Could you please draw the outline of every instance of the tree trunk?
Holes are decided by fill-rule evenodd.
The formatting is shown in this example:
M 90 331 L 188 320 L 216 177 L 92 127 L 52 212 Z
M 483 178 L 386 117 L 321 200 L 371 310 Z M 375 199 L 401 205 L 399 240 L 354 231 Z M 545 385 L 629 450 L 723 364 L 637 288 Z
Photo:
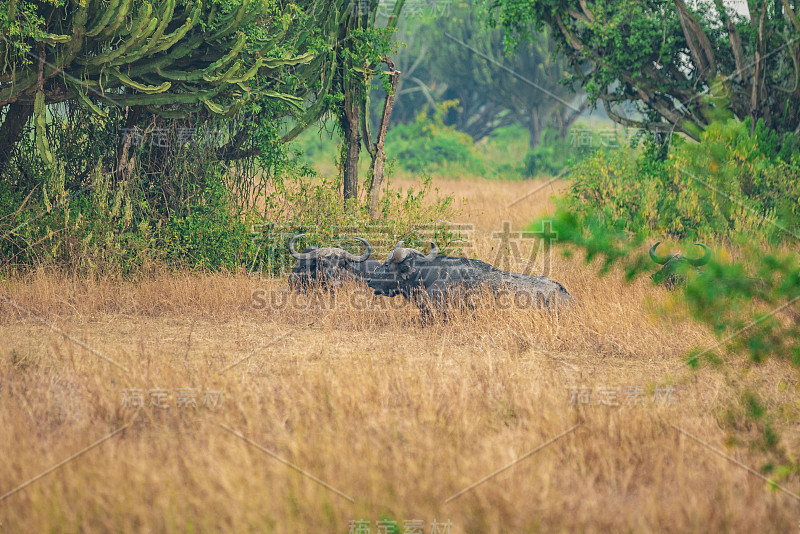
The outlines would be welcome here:
M 531 112 L 530 121 L 529 119 L 528 127 L 530 134 L 529 149 L 533 149 L 540 145 L 541 141 L 541 135 L 542 131 L 540 117 L 537 109 L 535 107 Z
M 386 157 L 384 149 L 384 143 L 392 110 L 400 76 L 400 72 L 395 69 L 393 62 L 387 58 L 386 61 L 387 66 L 392 70 L 391 77 L 391 92 L 387 93 L 385 101 L 371 165 L 371 173 L 372 177 L 369 194 L 369 213 L 372 220 L 378 219 L 378 206 L 380 191 L 384 176 L 384 170 Z M 366 142 L 372 142 L 368 138 Z
M 353 96 L 350 92 L 345 94 L 344 112 L 341 117 L 340 122 L 344 136 L 345 152 L 343 166 L 343 198 L 346 200 L 353 198 L 357 199 L 358 191 L 358 165 L 361 146 L 360 147 L 361 139 L 359 131 L 359 113 L 358 106 L 353 100 Z
M 21 135 L 25 125 L 33 113 L 33 106 L 24 104 L 12 103 L 9 107 L 5 115 L 5 119 L 0 127 L 0 173 L 4 172 L 12 156 L 13 150 Z

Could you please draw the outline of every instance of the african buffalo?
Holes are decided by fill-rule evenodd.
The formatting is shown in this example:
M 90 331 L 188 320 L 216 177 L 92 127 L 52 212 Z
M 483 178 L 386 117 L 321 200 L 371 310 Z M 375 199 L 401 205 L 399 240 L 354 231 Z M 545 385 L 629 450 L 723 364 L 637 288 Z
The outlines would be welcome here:
M 392 297 L 401 295 L 418 306 L 426 319 L 431 313 L 433 308 L 444 313 L 448 304 L 459 305 L 470 301 L 470 297 L 486 289 L 496 296 L 505 293 L 516 301 L 523 300 L 526 306 L 541 305 L 549 309 L 569 304 L 573 298 L 562 285 L 546 277 L 502 271 L 483 261 L 468 258 L 439 255 L 436 245 L 432 242 L 430 253 L 426 255 L 414 249 L 404 248 L 401 240 L 389 254 L 386 262 L 375 270 L 368 279 L 368 284 L 376 294 Z
M 702 247 L 705 252 L 703 256 L 699 258 L 691 258 L 679 253 L 674 253 L 664 256 L 656 255 L 656 249 L 661 242 L 657 242 L 650 248 L 649 253 L 651 259 L 657 263 L 663 265 L 660 271 L 652 275 L 653 281 L 658 284 L 662 284 L 668 288 L 672 288 L 677 284 L 685 284 L 687 272 L 691 270 L 707 264 L 711 256 L 711 250 L 705 245 L 701 243 L 695 243 L 695 245 Z
M 371 253 L 371 245 L 364 239 L 357 237 L 355 239 L 365 244 L 365 251 L 362 255 L 357 256 L 337 247 L 324 247 L 320 248 L 312 246 L 306 247 L 302 252 L 297 252 L 294 246 L 297 240 L 306 234 L 300 234 L 293 237 L 290 241 L 288 247 L 291 254 L 298 262 L 289 277 L 289 285 L 291 289 L 305 291 L 314 286 L 329 288 L 340 286 L 344 280 L 358 280 L 367 278 L 370 272 L 379 266 L 380 262 L 368 259 Z

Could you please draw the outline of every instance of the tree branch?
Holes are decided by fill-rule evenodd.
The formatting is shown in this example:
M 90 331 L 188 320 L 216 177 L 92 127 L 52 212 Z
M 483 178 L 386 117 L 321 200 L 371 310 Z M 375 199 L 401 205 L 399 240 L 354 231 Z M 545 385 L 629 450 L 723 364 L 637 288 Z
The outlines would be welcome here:
M 701 79 L 709 80 L 716 75 L 716 68 L 712 46 L 708 38 L 700 25 L 682 0 L 673 0 L 676 6 L 679 14 L 679 19 L 692 55 L 701 72 L 700 75 Z
M 767 2 L 764 0 L 759 18 L 758 29 L 758 34 L 755 53 L 755 65 L 751 95 L 750 108 L 750 114 L 753 118 L 753 127 L 755 127 L 755 122 L 757 118 L 758 99 L 761 86 L 761 73 L 763 68 L 762 61 L 765 45 L 763 38 L 764 25 L 766 14 Z

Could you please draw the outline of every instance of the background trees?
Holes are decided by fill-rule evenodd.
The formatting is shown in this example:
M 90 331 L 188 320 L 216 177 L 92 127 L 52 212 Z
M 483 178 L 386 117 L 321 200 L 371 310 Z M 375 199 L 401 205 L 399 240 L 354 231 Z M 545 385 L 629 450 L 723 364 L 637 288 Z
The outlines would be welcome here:
M 19 0 L 0 4 L 0 201 L 5 215 L 0 238 L 10 261 L 19 261 L 31 252 L 31 243 L 43 243 L 42 236 L 76 234 L 88 244 L 124 234 L 153 236 L 156 241 L 166 239 L 165 225 L 192 242 L 199 216 L 211 218 L 202 224 L 219 225 L 217 235 L 227 232 L 244 238 L 244 221 L 227 212 L 232 208 L 249 212 L 262 205 L 275 177 L 295 165 L 284 144 L 326 114 L 347 117 L 346 111 L 365 106 L 362 88 L 388 49 L 392 30 L 371 31 L 375 19 L 361 16 L 352 1 L 302 0 L 288 3 L 275 0 L 50 0 L 46 2 Z M 21 224 L 38 207 L 63 214 L 63 225 L 44 217 L 36 225 Z M 49 256 L 64 255 L 63 241 Z M 214 239 L 202 238 L 202 247 L 212 247 Z M 354 132 L 362 130 L 356 115 Z M 150 224 L 153 233 L 139 231 Z
M 593 102 L 601 102 L 610 116 L 620 124 L 647 128 L 653 131 L 682 132 L 697 140 L 701 128 L 709 124 L 709 102 L 701 97 L 715 84 L 721 85 L 729 96 L 729 106 L 737 118 L 763 119 L 766 126 L 779 132 L 796 132 L 800 121 L 800 23 L 797 18 L 798 6 L 795 0 L 768 1 L 762 0 L 734 3 L 720 0 L 696 2 L 689 5 L 682 0 L 671 0 L 604 2 L 585 0 L 492 0 L 486 2 L 495 23 L 508 30 L 507 43 L 514 45 L 527 41 L 533 29 L 549 28 L 561 51 L 566 55 L 573 72 L 572 79 L 578 80 Z M 634 120 L 620 112 L 619 105 L 633 102 L 645 116 L 644 120 Z
M 506 54 L 502 29 L 490 29 L 485 26 L 485 14 L 478 4 L 468 3 L 452 7 L 447 15 L 425 19 L 407 19 L 397 39 L 408 43 L 408 49 L 399 51 L 396 63 L 404 73 L 399 91 L 397 110 L 398 122 L 410 122 L 418 109 L 431 108 L 436 101 L 457 99 L 459 103 L 445 118 L 445 123 L 454 126 L 479 141 L 498 128 L 518 123 L 530 131 L 530 148 L 538 146 L 545 129 L 550 128 L 563 138 L 570 126 L 586 107 L 577 83 L 561 83 L 568 74 L 568 65 L 564 57 L 556 53 L 554 42 L 546 32 L 537 33 L 535 39 L 521 44 L 510 56 Z

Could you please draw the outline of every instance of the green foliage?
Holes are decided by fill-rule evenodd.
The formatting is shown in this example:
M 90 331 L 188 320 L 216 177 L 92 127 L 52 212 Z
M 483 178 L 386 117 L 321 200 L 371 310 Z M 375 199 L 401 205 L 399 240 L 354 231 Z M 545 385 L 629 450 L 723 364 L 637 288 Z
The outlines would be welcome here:
M 528 176 L 535 177 L 545 175 L 555 176 L 566 168 L 575 164 L 595 151 L 594 147 L 601 146 L 602 139 L 597 131 L 587 129 L 577 124 L 564 138 L 558 131 L 548 128 L 542 133 L 541 144 L 528 151 L 524 160 L 525 171 Z M 581 143 L 576 142 L 579 136 Z
M 380 206 L 378 220 L 372 220 L 366 207 L 354 200 L 342 204 L 339 182 L 317 177 L 311 169 L 279 151 L 272 155 L 270 179 L 257 192 L 258 202 L 246 203 L 233 196 L 229 171 L 217 164 L 202 163 L 200 168 L 191 165 L 196 159 L 179 150 L 172 158 L 187 158 L 186 165 L 199 171 L 194 180 L 187 183 L 181 205 L 171 209 L 149 194 L 149 187 L 134 175 L 123 186 L 115 187 L 114 177 L 102 173 L 99 166 L 93 171 L 90 188 L 74 196 L 61 189 L 48 193 L 49 207 L 30 200 L 19 210 L 19 192 L 0 182 L 0 207 L 8 214 L 0 223 L 0 256 L 7 260 L 3 268 L 24 268 L 31 265 L 58 265 L 85 273 L 105 272 L 132 275 L 162 264 L 178 269 L 218 269 L 257 268 L 263 263 L 275 275 L 294 265 L 286 246 L 290 235 L 306 231 L 309 241 L 319 246 L 334 244 L 350 247 L 355 244 L 347 236 L 357 235 L 367 237 L 378 246 L 403 240 L 410 246 L 425 248 L 432 238 L 441 248 L 457 251 L 457 237 L 446 222 L 452 215 L 452 197 L 431 199 L 433 192 L 430 179 L 423 180 L 420 187 L 400 192 L 387 185 Z
M 277 177 L 273 184 L 273 190 L 265 199 L 263 215 L 254 227 L 253 242 L 257 250 L 250 264 L 254 268 L 263 268 L 274 274 L 284 272 L 294 266 L 295 262 L 288 253 L 287 242 L 294 234 L 305 233 L 305 237 L 298 246 L 339 246 L 357 254 L 361 245 L 351 238 L 357 236 L 368 239 L 373 245 L 373 256 L 380 260 L 379 252 L 386 252 L 401 239 L 408 246 L 425 250 L 433 239 L 442 250 L 458 252 L 458 236 L 446 221 L 452 216 L 452 197 L 431 198 L 433 192 L 430 178 L 424 178 L 418 188 L 412 187 L 403 192 L 387 185 L 380 203 L 377 219 L 371 219 L 368 208 L 352 198 L 343 204 L 338 193 L 340 186 L 338 180 L 332 183 L 325 178 L 319 178 L 307 167 L 299 166 L 296 172 Z
M 593 103 L 602 103 L 614 120 L 663 132 L 681 131 L 693 138 L 712 121 L 707 114 L 715 106 L 701 97 L 721 78 L 730 94 L 731 109 L 738 119 L 763 118 L 768 127 L 778 132 L 793 132 L 800 119 L 800 100 L 791 97 L 798 89 L 800 82 L 800 65 L 797 61 L 800 45 L 796 37 L 800 31 L 796 5 L 786 1 L 776 4 L 765 1 L 738 2 L 738 7 L 747 7 L 750 16 L 740 15 L 733 3 L 720 1 L 688 2 L 681 0 L 623 1 L 589 0 L 485 0 L 492 25 L 501 25 L 506 31 L 506 44 L 511 50 L 530 40 L 533 30 L 549 29 L 559 48 L 567 57 L 573 74 L 565 79 L 566 83 L 579 82 Z M 632 120 L 619 105 L 626 102 L 636 106 L 645 114 L 641 121 Z
M 432 120 L 428 119 L 424 111 L 419 114 L 413 123 L 406 125 L 398 125 L 388 133 L 386 144 L 387 153 L 396 158 L 402 167 L 412 172 L 429 172 L 434 169 L 446 170 L 453 167 L 466 170 L 474 174 L 480 174 L 485 171 L 480 157 L 474 146 L 473 140 L 466 134 L 459 132 L 454 127 L 444 125 L 443 116 L 448 109 L 456 105 L 456 101 L 447 101 L 438 105 Z
M 113 177 L 103 174 L 99 166 L 92 171 L 91 184 L 76 194 L 69 194 L 61 188 L 47 194 L 49 206 L 30 201 L 17 211 L 10 210 L 17 202 L 13 191 L 0 187 L 0 206 L 10 212 L 1 228 L 0 256 L 4 258 L 3 268 L 21 268 L 34 265 L 57 265 L 84 273 L 117 273 L 125 275 L 148 270 L 157 264 L 170 265 L 175 268 L 232 269 L 244 264 L 251 255 L 249 218 L 241 215 L 229 194 L 223 187 L 220 169 L 206 168 L 207 185 L 190 185 L 184 203 L 185 211 L 175 210 L 172 214 L 160 212 L 164 208 L 149 198 L 145 184 L 133 180 L 115 187 Z
M 481 142 L 476 144 L 477 149 L 484 159 L 487 172 L 481 176 L 488 179 L 498 178 L 506 180 L 523 179 L 529 177 L 525 169 L 525 161 L 519 159 L 519 155 L 529 149 L 529 132 L 520 125 L 516 124 L 495 129 Z
M 294 142 L 300 156 L 304 160 L 311 163 L 318 162 L 331 162 L 335 161 L 339 153 L 341 141 L 334 127 L 322 121 L 319 126 L 310 128 L 298 136 Z
M 713 124 L 702 133 L 700 144 L 676 141 L 666 160 L 655 157 L 658 151 L 651 148 L 638 155 L 627 149 L 608 154 L 601 151 L 577 165 L 571 174 L 574 180 L 569 196 L 559 201 L 554 227 L 559 240 L 576 244 L 587 250 L 587 261 L 599 255 L 605 258 L 604 269 L 620 262 L 631 277 L 642 271 L 653 271 L 653 265 L 645 252 L 651 243 L 669 237 L 689 240 L 681 248 L 687 253 L 695 241 L 724 243 L 735 249 L 742 260 L 730 263 L 724 249 L 706 266 L 702 276 L 692 276 L 682 292 L 694 318 L 709 325 L 719 335 L 742 331 L 728 342 L 731 349 L 746 351 L 756 363 L 770 356 L 788 360 L 800 367 L 796 346 L 800 338 L 798 322 L 785 323 L 773 312 L 800 295 L 800 267 L 796 255 L 783 252 L 781 246 L 798 238 L 800 230 L 800 159 L 795 155 L 787 163 L 781 148 L 794 141 L 775 142 L 775 137 L 757 124 L 751 137 L 749 123 L 730 120 Z
M 758 235 L 769 241 L 782 240 L 788 232 L 800 233 L 800 158 L 796 155 L 787 162 L 785 148 L 795 142 L 794 137 L 784 136 L 784 142 L 776 142 L 777 134 L 766 131 L 762 122 L 757 123 L 754 135 L 750 135 L 751 121 L 730 120 L 712 123 L 701 135 L 701 143 L 688 143 L 676 137 L 675 146 L 665 161 L 657 158 L 652 142 L 643 153 L 637 156 L 631 149 L 609 153 L 601 151 L 575 166 L 571 173 L 574 179 L 570 209 L 584 215 L 593 210 L 601 210 L 607 219 L 631 232 L 645 231 L 678 239 L 718 236 L 730 239 L 742 234 Z
M 200 192 L 190 213 L 183 217 L 171 219 L 167 224 L 160 243 L 166 252 L 166 259 L 175 265 L 202 269 L 217 270 L 224 268 L 232 269 L 245 264 L 256 254 L 251 237 L 252 215 L 241 217 L 234 209 L 228 192 L 217 182 L 210 182 L 206 190 Z
M 9 6 L 0 22 L 4 38 L 0 45 L 0 53 L 6 61 L 0 74 L 0 80 L 14 79 L 16 83 L 0 92 L 0 105 L 30 102 L 43 83 L 48 104 L 76 100 L 101 115 L 108 105 L 148 105 L 151 112 L 173 117 L 203 108 L 217 115 L 230 115 L 249 101 L 273 99 L 299 109 L 304 93 L 282 92 L 279 84 L 257 77 L 258 72 L 310 64 L 317 52 L 297 42 L 307 37 L 302 30 L 277 36 L 276 27 L 294 8 L 281 8 L 274 2 L 184 2 L 176 0 L 127 0 L 38 3 L 22 0 Z M 41 81 L 37 73 L 39 58 L 47 60 Z M 289 55 L 284 40 L 293 40 L 293 54 Z

